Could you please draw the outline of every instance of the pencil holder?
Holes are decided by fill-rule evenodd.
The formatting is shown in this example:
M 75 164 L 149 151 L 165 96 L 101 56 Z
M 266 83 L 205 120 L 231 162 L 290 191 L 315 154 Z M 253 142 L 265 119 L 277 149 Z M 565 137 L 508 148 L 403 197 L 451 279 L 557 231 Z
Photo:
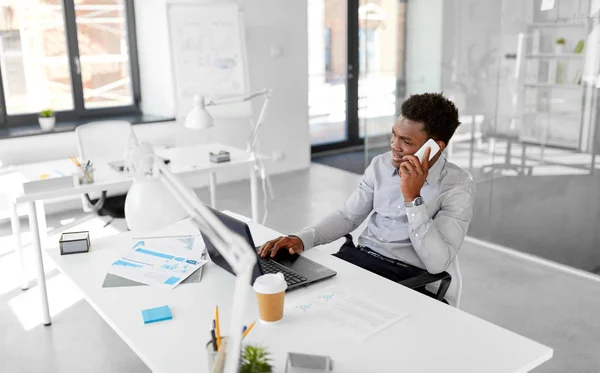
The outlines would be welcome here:
M 214 350 L 213 346 L 212 341 L 209 341 L 206 346 L 207 353 L 208 367 L 209 368 L 208 372 L 213 373 L 223 373 L 225 366 L 226 354 L 224 353 L 220 358 L 219 352 Z M 226 349 L 228 340 L 226 336 L 221 336 L 221 348 Z M 242 354 L 240 350 L 239 357 L 240 362 L 239 368 L 241 366 L 242 360 Z M 238 367 L 238 373 L 239 369 Z
M 94 168 L 90 167 L 84 172 L 83 170 L 79 171 L 78 175 L 79 183 L 82 184 L 90 184 L 94 182 Z
M 210 339 L 206 345 L 207 356 L 208 366 L 208 372 L 213 372 L 213 369 L 218 357 L 218 351 L 215 350 L 212 341 Z M 221 338 L 221 346 L 225 345 L 227 337 L 223 336 Z M 224 354 L 223 359 L 224 361 L 226 357 Z M 216 370 L 219 372 L 222 370 Z M 223 366 L 224 368 L 224 364 L 223 362 Z

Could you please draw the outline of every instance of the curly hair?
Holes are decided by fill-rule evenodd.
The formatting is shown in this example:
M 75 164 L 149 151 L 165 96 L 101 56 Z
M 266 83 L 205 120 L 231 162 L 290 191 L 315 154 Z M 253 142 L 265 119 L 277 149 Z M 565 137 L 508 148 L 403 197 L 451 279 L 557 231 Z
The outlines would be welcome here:
M 438 93 L 425 93 L 412 95 L 402 104 L 401 108 L 402 116 L 412 121 L 423 123 L 424 131 L 432 138 L 437 141 L 443 141 L 447 145 L 460 123 L 458 115 L 458 111 L 454 103 Z

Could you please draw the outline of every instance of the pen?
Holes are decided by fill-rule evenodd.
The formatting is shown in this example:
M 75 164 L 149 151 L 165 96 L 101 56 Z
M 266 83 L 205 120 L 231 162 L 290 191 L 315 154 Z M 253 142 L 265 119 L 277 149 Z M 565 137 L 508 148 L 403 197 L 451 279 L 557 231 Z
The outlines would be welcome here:
M 215 319 L 216 333 L 217 345 L 217 349 L 220 349 L 221 343 L 220 325 L 219 321 L 219 317 L 218 306 L 216 306 L 215 311 Z
M 213 348 L 214 351 L 216 352 L 218 348 L 217 349 L 217 344 L 215 332 L 214 327 L 211 327 L 210 332 L 211 337 L 211 341 Z
M 244 331 L 243 336 L 244 339 L 249 333 L 251 331 L 255 324 L 255 322 L 254 322 Z

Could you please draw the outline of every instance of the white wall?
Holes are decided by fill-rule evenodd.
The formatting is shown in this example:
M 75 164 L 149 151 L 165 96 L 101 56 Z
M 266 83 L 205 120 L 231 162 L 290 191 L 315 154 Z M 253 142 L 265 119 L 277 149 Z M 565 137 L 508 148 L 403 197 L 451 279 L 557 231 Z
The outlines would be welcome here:
M 406 62 L 407 84 L 407 95 L 427 92 L 441 92 L 442 40 L 443 10 L 444 0 L 419 0 L 408 2 L 407 7 Z

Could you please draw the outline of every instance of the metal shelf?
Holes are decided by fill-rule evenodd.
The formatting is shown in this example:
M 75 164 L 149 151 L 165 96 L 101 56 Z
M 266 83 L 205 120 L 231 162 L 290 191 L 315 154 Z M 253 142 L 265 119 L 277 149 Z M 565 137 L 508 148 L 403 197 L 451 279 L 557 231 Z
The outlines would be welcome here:
M 558 54 L 554 53 L 538 53 L 534 54 L 527 54 L 526 57 L 532 59 L 583 59 L 585 55 L 578 53 L 562 53 Z
M 526 24 L 528 27 L 537 28 L 545 28 L 566 27 L 577 27 L 588 26 L 588 22 L 535 22 L 531 23 Z
M 525 88 L 526 87 L 533 88 L 546 88 L 567 89 L 581 89 L 583 85 L 579 84 L 568 84 L 546 83 L 524 83 Z

